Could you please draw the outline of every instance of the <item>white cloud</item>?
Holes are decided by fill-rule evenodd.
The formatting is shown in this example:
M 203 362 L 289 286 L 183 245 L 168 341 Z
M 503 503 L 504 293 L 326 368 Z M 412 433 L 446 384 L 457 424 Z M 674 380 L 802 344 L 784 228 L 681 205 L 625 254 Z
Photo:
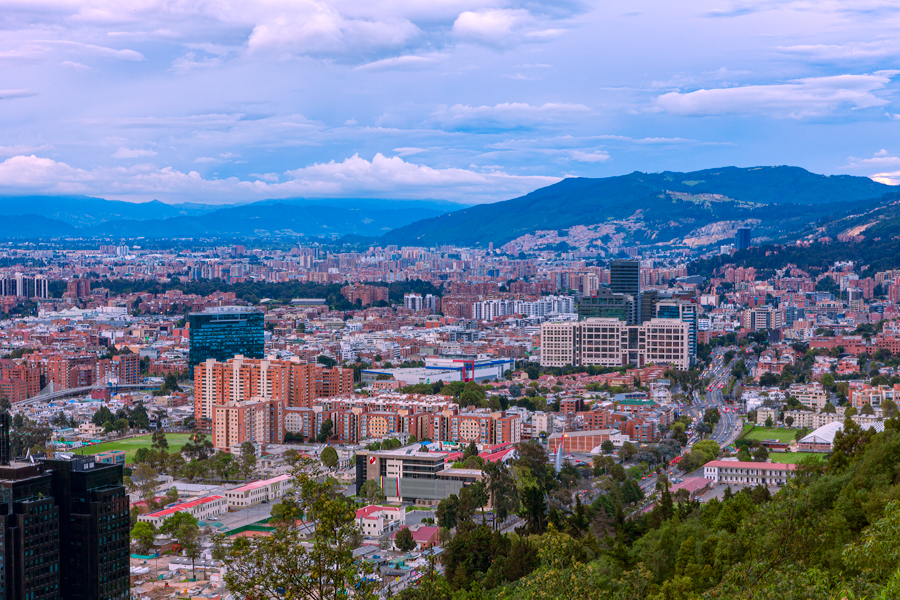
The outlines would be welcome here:
M 379 153 L 370 161 L 356 155 L 339 162 L 318 163 L 285 172 L 282 176 L 272 173 L 251 175 L 253 181 L 232 177 L 221 179 L 204 179 L 196 170 L 185 173 L 171 167 L 160 168 L 151 164 L 84 170 L 50 159 L 34 156 L 15 156 L 0 163 L 0 192 L 63 193 L 78 193 L 133 200 L 198 201 L 221 202 L 298 196 L 317 197 L 352 195 L 410 198 L 428 197 L 480 201 L 500 200 L 560 181 L 558 177 L 512 175 L 502 171 L 480 172 L 453 167 L 437 168 L 407 162 L 397 156 L 389 158 Z
M 569 122 L 577 118 L 581 118 L 591 113 L 591 108 L 581 104 L 557 103 L 548 103 L 538 106 L 522 103 L 503 103 L 492 106 L 474 106 L 459 104 L 451 106 L 442 106 L 431 115 L 432 120 L 440 127 L 453 130 L 496 131 L 526 129 L 552 123 Z
M 422 148 L 414 147 L 400 147 L 392 149 L 397 155 L 402 157 L 416 154 L 426 152 L 426 150 Z
M 72 61 L 67 60 L 61 62 L 60 65 L 64 66 L 78 70 L 91 70 L 91 68 L 84 64 Z
M 843 75 L 801 79 L 779 84 L 746 86 L 716 89 L 703 89 L 687 93 L 673 92 L 659 96 L 655 101 L 656 109 L 682 116 L 697 116 L 741 114 L 765 115 L 779 117 L 801 118 L 824 115 L 843 110 L 853 110 L 885 106 L 890 102 L 878 94 L 890 81 L 892 75 L 884 72 L 865 75 Z
M 571 155 L 574 160 L 581 162 L 595 163 L 598 162 L 605 162 L 609 160 L 610 156 L 607 152 L 603 151 L 586 152 L 580 151 L 573 151 Z
M 516 30 L 532 21 L 532 16 L 527 10 L 501 9 L 493 9 L 480 11 L 465 11 L 459 15 L 453 25 L 452 34 L 464 39 L 495 45 L 499 45 L 508 42 Z
M 24 89 L 7 89 L 5 90 L 0 90 L 0 100 L 5 100 L 31 97 L 36 95 L 37 93 L 30 90 Z
M 116 152 L 111 156 L 114 158 L 135 158 L 156 156 L 157 152 L 147 149 L 131 149 L 124 147 L 119 147 Z
M 45 145 L 34 146 L 26 145 L 0 146 L 0 156 L 12 156 L 43 151 L 54 148 L 50 145 L 45 144 Z
M 437 62 L 437 58 L 434 56 L 405 55 L 396 57 L 386 58 L 361 65 L 354 68 L 357 70 L 378 70 L 401 69 L 409 69 L 426 68 Z

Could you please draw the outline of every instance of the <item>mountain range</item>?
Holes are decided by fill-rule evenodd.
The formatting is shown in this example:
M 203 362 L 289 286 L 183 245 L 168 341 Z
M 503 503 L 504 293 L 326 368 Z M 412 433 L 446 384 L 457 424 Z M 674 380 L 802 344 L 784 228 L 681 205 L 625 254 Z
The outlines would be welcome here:
M 262 237 L 283 235 L 326 236 L 343 236 L 347 235 L 376 237 L 395 227 L 436 216 L 466 206 L 435 200 L 321 199 L 294 199 L 268 200 L 240 205 L 167 204 L 157 201 L 134 203 L 79 196 L 31 196 L 27 197 L 0 197 L 0 238 L 94 237 L 157 238 L 209 237 Z
M 736 227 L 751 226 L 754 237 L 763 240 L 792 236 L 826 220 L 873 209 L 882 203 L 882 196 L 897 189 L 865 177 L 817 175 L 795 166 L 743 168 L 729 167 L 691 172 L 633 173 L 621 176 L 597 179 L 569 178 L 521 197 L 492 204 L 475 206 L 397 228 L 383 235 L 380 243 L 430 245 L 450 243 L 466 246 L 513 243 L 517 251 L 548 248 L 615 251 L 626 246 L 683 244 L 692 247 L 710 246 L 733 238 Z
M 690 172 L 635 173 L 607 178 L 568 178 L 521 197 L 491 204 L 471 206 L 436 200 L 334 199 L 275 199 L 237 205 L 170 204 L 154 201 L 141 204 L 78 196 L 0 197 L 0 238 L 78 237 L 83 238 L 195 238 L 238 237 L 255 238 L 279 236 L 342 237 L 347 241 L 382 244 L 480 246 L 509 244 L 509 252 L 543 250 L 599 251 L 604 255 L 614 255 L 633 245 L 667 250 L 675 247 L 706 248 L 731 242 L 738 227 L 752 227 L 755 244 L 850 234 L 871 236 L 886 235 L 900 226 L 900 202 L 895 188 L 864 177 L 818 175 L 794 166 L 743 168 L 727 167 Z

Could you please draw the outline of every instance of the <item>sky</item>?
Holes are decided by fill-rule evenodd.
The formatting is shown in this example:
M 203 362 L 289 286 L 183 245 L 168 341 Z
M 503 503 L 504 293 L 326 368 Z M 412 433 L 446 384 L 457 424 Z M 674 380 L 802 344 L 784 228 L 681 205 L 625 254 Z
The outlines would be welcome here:
M 571 176 L 604 177 L 634 172 L 685 171 L 724 166 L 796 165 L 818 173 L 870 176 L 886 183 L 900 184 L 900 0 L 739 1 L 415 0 L 0 0 L 0 194 L 77 194 L 132 201 L 234 203 L 286 197 L 432 199 L 476 204 L 512 198 Z

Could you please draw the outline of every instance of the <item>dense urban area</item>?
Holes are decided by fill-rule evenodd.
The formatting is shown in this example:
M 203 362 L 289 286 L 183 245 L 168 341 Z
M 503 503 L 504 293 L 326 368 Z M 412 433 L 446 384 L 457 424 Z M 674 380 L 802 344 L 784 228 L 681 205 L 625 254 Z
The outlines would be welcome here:
M 0 387 L 0 487 L 7 493 L 3 566 L 22 597 L 39 598 L 58 589 L 64 598 L 332 598 L 589 598 L 818 598 L 840 593 L 891 597 L 896 552 L 890 544 L 900 523 L 894 485 L 900 447 L 900 270 L 872 272 L 854 261 L 837 262 L 814 275 L 791 263 L 761 272 L 726 260 L 751 247 L 750 229 L 737 229 L 734 243 L 704 256 L 684 251 L 606 259 L 557 250 L 511 255 L 508 249 L 381 247 L 344 251 L 336 246 L 143 248 L 132 244 L 73 249 L 9 243 L 1 250 Z M 692 274 L 692 259 L 719 260 L 710 276 Z

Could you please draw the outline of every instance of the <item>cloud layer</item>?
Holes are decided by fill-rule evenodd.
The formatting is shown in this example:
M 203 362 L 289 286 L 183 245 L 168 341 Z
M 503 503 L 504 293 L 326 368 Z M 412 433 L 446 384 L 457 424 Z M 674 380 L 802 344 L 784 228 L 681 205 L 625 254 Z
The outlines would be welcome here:
M 0 193 L 76 193 L 136 200 L 231 202 L 299 195 L 443 198 L 475 202 L 502 200 L 570 176 L 607 176 L 635 171 L 690 170 L 722 165 L 796 164 L 818 172 L 874 176 L 886 181 L 900 180 L 900 107 L 897 100 L 900 65 L 900 12 L 888 2 L 843 0 L 735 3 L 703 0 L 687 5 L 651 0 L 632 6 L 576 0 L 167 0 L 0 0 Z

